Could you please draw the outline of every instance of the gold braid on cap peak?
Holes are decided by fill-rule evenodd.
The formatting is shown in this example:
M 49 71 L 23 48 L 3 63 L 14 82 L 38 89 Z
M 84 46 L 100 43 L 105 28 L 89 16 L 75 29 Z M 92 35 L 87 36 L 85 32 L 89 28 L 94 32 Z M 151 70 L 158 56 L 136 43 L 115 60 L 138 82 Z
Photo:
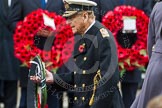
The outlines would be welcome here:
M 94 85 L 93 89 L 93 93 L 91 97 L 89 102 L 89 106 L 90 106 L 94 103 L 94 99 L 97 87 L 98 83 L 99 85 L 99 81 L 101 78 L 101 74 L 99 69 L 94 77 L 93 81 Z

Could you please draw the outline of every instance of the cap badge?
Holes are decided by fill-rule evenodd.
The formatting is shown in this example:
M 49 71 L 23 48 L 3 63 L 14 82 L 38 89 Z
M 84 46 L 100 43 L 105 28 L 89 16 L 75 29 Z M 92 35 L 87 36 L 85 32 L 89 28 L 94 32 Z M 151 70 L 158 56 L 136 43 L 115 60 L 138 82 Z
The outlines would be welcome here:
M 65 0 L 64 3 L 65 10 L 67 10 L 71 7 L 69 5 Z

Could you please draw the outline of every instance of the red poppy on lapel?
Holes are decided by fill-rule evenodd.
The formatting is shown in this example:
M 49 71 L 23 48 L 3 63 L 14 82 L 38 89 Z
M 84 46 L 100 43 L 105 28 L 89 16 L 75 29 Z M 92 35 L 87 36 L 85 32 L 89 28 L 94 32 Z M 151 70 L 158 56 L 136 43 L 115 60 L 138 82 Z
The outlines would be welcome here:
M 79 52 L 82 53 L 84 51 L 85 45 L 80 45 L 79 48 Z

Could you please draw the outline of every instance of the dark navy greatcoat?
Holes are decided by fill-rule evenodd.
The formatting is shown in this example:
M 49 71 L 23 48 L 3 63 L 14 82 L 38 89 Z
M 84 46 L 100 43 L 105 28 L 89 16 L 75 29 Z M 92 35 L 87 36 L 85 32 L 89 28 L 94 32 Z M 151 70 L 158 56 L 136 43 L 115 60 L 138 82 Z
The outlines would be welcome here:
M 13 37 L 12 33 L 8 27 L 9 27 L 9 16 L 10 8 L 9 8 L 7 0 L 0 0 L 0 101 L 4 103 L 5 108 L 16 108 L 17 90 L 17 81 L 19 77 L 19 63 L 18 59 L 14 56 L 14 46 Z
M 117 85 L 117 84 L 119 80 L 119 72 L 117 62 L 116 46 L 114 40 L 114 39 L 110 31 L 106 29 L 105 28 L 102 24 L 97 21 L 96 21 L 94 25 L 82 36 L 76 36 L 76 42 L 74 50 L 73 58 L 68 63 L 64 65 L 71 73 L 65 74 L 54 74 L 54 85 L 57 89 L 62 90 L 68 90 L 68 93 L 71 94 L 69 98 L 70 108 L 123 108 L 123 104 L 121 98 Z M 99 72 L 101 76 L 101 80 L 99 77 L 98 80 L 99 82 L 97 87 L 99 87 L 95 91 L 93 104 L 90 107 L 89 102 L 93 93 L 92 93 L 94 85 L 94 78 L 97 73 L 98 72 Z
M 14 50 L 13 37 L 12 33 L 9 29 L 8 27 L 9 23 L 9 19 L 8 12 L 10 11 L 9 8 L 7 10 L 6 7 L 4 5 L 3 0 L 0 0 L 0 80 L 17 80 L 18 78 L 19 68 L 19 64 L 18 60 L 14 55 Z

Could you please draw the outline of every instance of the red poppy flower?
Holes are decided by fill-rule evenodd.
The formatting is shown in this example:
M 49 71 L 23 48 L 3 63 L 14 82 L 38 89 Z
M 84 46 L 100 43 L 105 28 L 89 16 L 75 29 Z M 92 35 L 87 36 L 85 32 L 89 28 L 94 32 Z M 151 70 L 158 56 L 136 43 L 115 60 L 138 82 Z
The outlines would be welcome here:
M 84 47 L 84 45 L 80 45 L 79 47 L 79 51 L 81 54 L 84 50 L 85 45 Z

